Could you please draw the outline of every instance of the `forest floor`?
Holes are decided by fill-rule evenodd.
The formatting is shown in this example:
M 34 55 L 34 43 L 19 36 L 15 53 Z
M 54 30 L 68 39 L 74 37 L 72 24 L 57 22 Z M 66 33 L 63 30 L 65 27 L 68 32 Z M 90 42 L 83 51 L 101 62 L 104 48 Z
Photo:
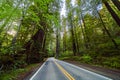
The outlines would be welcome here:
M 27 80 L 40 68 L 38 67 L 42 67 L 40 66 L 44 63 L 42 62 L 38 63 L 35 67 L 31 67 L 31 69 L 29 71 L 22 73 L 20 75 L 19 74 L 15 80 Z
M 30 76 L 36 72 L 39 67 L 44 63 L 42 62 L 38 63 L 32 64 L 25 66 L 27 67 L 21 68 L 10 70 L 5 71 L 0 74 L 0 80 L 25 80 L 23 79 L 27 80 L 25 79 Z
M 110 69 L 98 66 L 94 65 L 87 64 L 83 63 L 81 63 L 78 61 L 64 60 L 64 61 L 75 65 L 90 71 L 100 74 L 104 76 L 110 77 L 111 78 L 115 80 L 120 80 L 120 70 L 114 69 Z

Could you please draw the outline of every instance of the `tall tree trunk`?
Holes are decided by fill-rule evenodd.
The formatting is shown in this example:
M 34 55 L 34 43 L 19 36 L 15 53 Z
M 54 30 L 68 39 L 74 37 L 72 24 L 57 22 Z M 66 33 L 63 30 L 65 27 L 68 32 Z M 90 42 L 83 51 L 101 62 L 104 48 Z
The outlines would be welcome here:
M 60 50 L 60 42 L 59 38 L 60 36 L 59 29 L 57 27 L 56 34 L 56 58 L 60 57 L 59 56 Z
M 77 53 L 79 53 L 79 49 L 78 38 L 76 31 L 76 27 L 73 28 L 75 28 L 74 32 L 75 30 L 75 37 L 76 47 Z
M 63 53 L 66 52 L 67 49 L 65 48 L 67 47 L 66 40 L 66 30 L 64 31 L 63 40 Z
M 113 39 L 113 37 L 111 36 L 110 32 L 107 29 L 103 21 L 101 16 L 98 11 L 97 11 L 98 14 L 101 22 L 102 22 L 102 24 L 105 31 L 105 30 L 107 34 L 113 43 L 116 49 L 117 48 L 118 49 L 118 46 L 115 40 Z M 96 9 L 97 10 L 97 9 Z
M 87 50 L 90 46 L 89 43 L 89 37 L 88 37 L 86 28 L 87 28 L 85 24 L 85 22 L 82 14 L 81 12 L 81 17 L 83 22 L 83 26 L 81 27 L 85 27 L 81 29 L 84 29 L 84 32 L 85 44 Z
M 74 30 L 73 25 L 72 19 L 69 20 L 71 20 L 70 23 L 71 29 L 72 41 L 73 53 L 75 57 L 77 54 L 77 49 L 76 51 L 77 47 L 76 49 L 75 37 L 74 32 L 73 28 Z
M 86 49 L 87 48 L 86 43 L 85 33 L 84 28 L 82 24 L 82 22 L 80 22 L 80 25 L 83 37 L 84 41 L 84 45 Z M 81 18 L 79 16 L 79 21 L 81 21 Z
M 114 4 L 118 9 L 120 12 L 120 1 L 118 0 L 112 0 L 112 1 Z
M 113 18 L 119 26 L 120 28 L 120 18 L 118 16 L 111 7 L 106 0 L 104 3 L 106 7 L 112 16 Z
M 84 29 L 81 23 L 80 27 L 81 27 L 82 34 L 84 41 L 83 39 L 84 43 L 82 44 L 84 44 L 84 48 L 87 49 L 86 43 L 85 32 L 84 34 Z

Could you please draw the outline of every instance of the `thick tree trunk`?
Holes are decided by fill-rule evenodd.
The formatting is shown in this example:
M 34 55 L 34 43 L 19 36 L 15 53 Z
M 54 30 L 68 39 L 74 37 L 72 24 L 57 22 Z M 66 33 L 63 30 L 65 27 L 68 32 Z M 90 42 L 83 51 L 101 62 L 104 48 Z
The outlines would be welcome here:
M 26 57 L 26 61 L 27 63 L 38 62 L 43 59 L 43 55 L 39 52 L 43 52 L 40 50 L 42 50 L 42 46 L 44 42 L 44 31 L 41 29 L 39 29 L 36 33 L 31 39 L 31 40 L 26 43 L 24 47 L 26 50 L 25 49 Z
M 112 1 L 114 4 L 118 9 L 120 12 L 120 1 L 118 0 L 112 0 Z
M 104 3 L 106 7 L 112 16 L 113 18 L 120 27 L 120 18 L 118 16 L 111 7 L 106 0 Z

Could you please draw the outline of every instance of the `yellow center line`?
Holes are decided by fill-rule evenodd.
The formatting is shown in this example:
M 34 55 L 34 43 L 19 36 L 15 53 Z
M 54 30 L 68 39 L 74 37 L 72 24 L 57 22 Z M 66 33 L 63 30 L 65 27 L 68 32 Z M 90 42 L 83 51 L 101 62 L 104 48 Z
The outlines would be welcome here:
M 75 80 L 66 70 L 55 61 L 54 61 L 57 66 L 62 72 L 69 80 Z

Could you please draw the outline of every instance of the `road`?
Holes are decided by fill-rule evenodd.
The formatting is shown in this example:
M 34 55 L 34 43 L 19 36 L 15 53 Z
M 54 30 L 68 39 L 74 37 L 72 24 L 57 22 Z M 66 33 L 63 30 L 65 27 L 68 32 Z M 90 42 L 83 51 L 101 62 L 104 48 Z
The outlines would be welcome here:
M 31 80 L 113 80 L 109 78 L 96 73 L 92 72 L 76 66 L 72 64 L 62 61 L 58 60 L 54 58 L 48 58 L 44 63 L 37 71 L 30 79 Z

